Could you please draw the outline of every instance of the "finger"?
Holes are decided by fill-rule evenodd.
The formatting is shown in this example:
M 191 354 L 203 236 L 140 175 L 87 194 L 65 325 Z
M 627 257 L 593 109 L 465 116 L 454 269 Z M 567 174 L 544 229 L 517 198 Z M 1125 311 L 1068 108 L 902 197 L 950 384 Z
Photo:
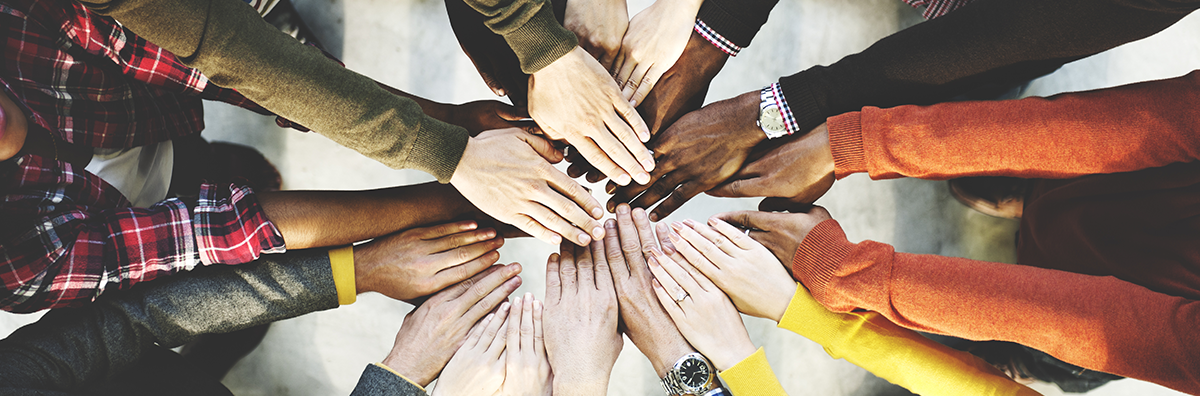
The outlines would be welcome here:
M 668 216 L 698 194 L 703 190 L 695 179 L 681 184 L 654 209 L 651 216 L 656 219 L 661 219 Z
M 486 328 L 491 322 L 495 315 L 494 313 L 490 313 L 481 320 L 481 321 L 471 328 L 464 343 L 460 348 L 470 349 L 475 347 L 479 342 L 485 332 Z
M 579 269 L 577 265 L 577 258 L 575 252 L 576 246 L 564 243 L 560 245 L 560 258 L 558 270 L 561 287 L 561 292 L 560 296 L 573 295 L 577 293 L 578 289 L 578 275 Z
M 715 216 L 709 218 L 708 223 L 711 226 L 718 232 L 724 236 L 740 249 L 747 250 L 751 249 L 759 244 L 749 237 L 748 233 L 741 230 Z
M 508 317 L 506 325 L 507 327 L 505 337 L 505 341 L 506 361 L 510 364 L 515 366 L 519 362 L 521 347 L 520 343 L 521 337 L 521 324 L 524 308 L 524 298 L 518 297 L 513 301 L 512 312 Z
M 708 195 L 719 197 L 759 197 L 768 195 L 769 181 L 763 177 L 753 177 L 745 179 L 731 179 L 707 191 Z
M 556 149 L 552 143 L 548 140 L 543 138 L 526 133 L 519 133 L 518 136 L 532 147 L 538 154 L 551 163 L 557 163 L 563 161 L 563 154 L 560 150 Z
M 460 232 L 447 234 L 443 234 L 439 237 L 421 238 L 432 242 L 434 252 L 444 252 L 451 251 L 458 248 L 475 244 L 491 240 L 496 237 L 497 231 L 491 227 L 477 230 Z M 472 225 L 471 229 L 476 228 Z
M 641 144 L 650 141 L 650 133 L 649 128 L 635 106 L 627 101 L 614 100 L 614 105 L 618 113 L 632 129 L 635 136 Z M 644 167 L 647 172 L 652 171 L 654 167 L 653 162 L 653 158 L 646 151 L 646 157 L 650 157 L 649 163 L 643 160 Z M 632 150 L 635 145 L 626 143 Z M 637 146 L 644 150 L 644 146 L 638 144 Z M 638 157 L 640 160 L 644 157 Z
M 540 223 L 538 219 L 528 215 L 517 213 L 510 224 L 520 230 L 541 241 L 557 245 L 562 242 L 562 236 L 556 232 L 551 230 Z
M 547 188 L 538 194 L 538 202 L 541 209 L 533 208 L 529 212 L 536 217 L 540 216 L 547 219 L 546 222 L 539 218 L 540 222 L 573 242 L 582 246 L 586 245 L 596 238 L 602 238 L 604 233 L 603 229 L 598 221 L 588 215 L 574 202 L 564 197 L 557 192 Z M 590 234 L 584 230 L 590 230 Z
M 671 227 L 666 227 L 667 240 L 671 241 L 673 253 L 662 252 L 669 258 L 682 267 L 695 278 L 706 277 L 696 267 L 690 264 L 687 258 L 682 255 L 679 250 L 683 247 L 687 247 L 688 243 Z
M 501 255 L 493 250 L 465 263 L 440 270 L 431 278 L 435 284 L 436 290 L 440 290 L 448 286 L 462 281 L 481 272 L 496 263 Z
M 568 198 L 576 204 L 570 206 L 578 210 L 585 211 L 585 215 L 590 215 L 591 218 L 586 221 L 593 223 L 597 229 L 594 235 L 595 238 L 601 238 L 603 234 L 602 230 L 598 230 L 600 224 L 594 221 L 603 217 L 604 212 L 598 201 L 594 197 L 589 190 L 565 174 L 549 166 L 546 170 L 548 185 L 552 188 Z
M 580 291 L 587 291 L 594 290 L 596 286 L 595 279 L 595 264 L 591 253 L 592 248 L 589 246 L 576 247 L 576 263 L 578 270 L 577 276 Z
M 477 284 L 490 276 L 494 276 L 498 273 L 506 279 L 517 273 L 513 269 L 503 265 L 499 265 L 489 267 L 480 273 L 460 282 L 456 286 L 443 290 L 430 298 L 445 301 L 457 299 L 468 292 Z
M 631 175 L 624 170 L 603 150 L 599 147 L 595 141 L 584 136 L 581 141 L 577 143 L 573 142 L 573 146 L 581 153 L 587 162 L 610 178 L 619 185 L 627 185 L 633 180 Z M 610 146 L 620 146 L 611 136 L 606 137 L 611 141 Z M 634 161 L 627 151 L 625 154 L 631 164 Z
M 542 301 L 534 300 L 533 305 L 534 308 L 533 313 L 534 328 L 533 335 L 534 348 L 536 355 L 540 358 L 544 358 L 545 352 L 543 326 L 543 313 L 544 305 Z
M 635 107 L 636 106 L 641 103 L 653 88 L 661 77 L 665 70 L 657 65 L 655 65 L 650 68 L 642 79 L 636 90 L 632 95 L 630 99 Z
M 634 207 L 649 208 L 654 205 L 677 189 L 679 185 L 688 180 L 689 176 L 683 172 L 676 171 L 667 174 L 663 177 L 654 180 L 652 185 L 647 188 L 629 204 Z M 614 195 L 614 199 L 619 195 L 624 195 L 624 192 L 620 191 Z M 625 187 L 629 190 L 629 193 L 633 193 L 632 189 Z
M 760 211 L 767 212 L 780 212 L 803 213 L 809 212 L 814 206 L 812 203 L 802 202 L 796 202 L 791 199 L 775 197 L 768 197 L 759 202 L 758 207 Z
M 704 290 L 693 276 L 694 275 L 690 273 L 682 266 L 689 265 L 686 261 L 678 262 L 669 258 L 664 255 L 656 253 L 652 256 L 660 265 L 675 281 L 681 288 L 689 294 L 695 294 L 703 292 Z M 703 273 L 697 275 L 704 277 Z
M 720 260 L 734 257 L 734 255 L 742 252 L 742 249 L 736 245 L 722 234 L 704 224 L 703 225 L 690 219 L 685 221 L 686 226 L 684 231 L 692 231 L 683 235 L 689 241 L 702 239 L 708 244 L 700 244 L 706 246 L 702 248 L 696 244 L 692 244 L 712 260 Z M 687 234 L 695 234 L 694 237 L 689 238 Z
M 634 73 L 635 69 L 638 65 L 638 62 L 632 58 L 626 50 L 625 52 L 624 45 L 620 55 L 618 56 L 621 64 L 614 76 L 614 78 L 618 86 L 623 90 L 625 86 L 630 80 L 630 76 Z
M 475 230 L 479 225 L 473 220 L 461 221 L 443 224 L 418 229 L 417 237 L 423 240 L 433 240 L 454 234 L 467 234 L 467 231 Z M 443 248 L 441 251 L 447 250 Z
M 611 271 L 610 266 L 605 257 L 602 240 L 593 244 L 594 270 L 594 280 L 597 290 L 610 296 L 615 296 L 615 288 Z
M 657 245 L 653 228 L 653 224 L 644 209 L 640 208 L 635 208 L 631 210 L 634 226 L 639 237 L 643 250 L 647 247 L 656 247 Z
M 616 221 L 620 238 L 620 250 L 629 266 L 631 274 L 635 272 L 640 276 L 645 270 L 645 258 L 643 254 L 644 249 L 655 247 L 655 244 L 644 244 L 634 221 L 629 205 L 622 204 L 617 207 Z
M 486 353 L 490 360 L 496 360 L 505 350 L 506 336 L 508 332 L 508 318 L 510 318 L 515 314 L 513 305 L 507 301 L 501 304 L 500 312 L 497 312 L 497 316 L 494 320 L 496 325 L 495 330 L 491 335 Z
M 626 237 L 617 231 L 617 221 L 609 218 L 605 223 L 606 233 L 604 240 L 605 257 L 613 274 L 613 279 L 627 279 L 630 275 L 630 271 L 623 252 L 624 244 L 621 240 Z M 618 286 L 618 292 L 622 291 Z
M 462 316 L 468 320 L 477 320 L 482 317 L 502 302 L 506 301 L 509 295 L 521 285 L 522 281 L 520 277 L 515 276 L 495 288 L 485 295 Z M 520 266 L 514 263 L 510 265 Z
M 638 63 L 622 85 L 622 89 L 621 93 L 623 98 L 627 101 L 631 100 L 639 85 L 643 83 L 647 73 L 653 64 L 648 63 Z
M 559 301 L 561 294 L 560 255 L 556 253 L 552 253 L 547 259 L 546 272 L 546 291 L 545 293 L 547 301 L 554 303 Z
M 580 245 L 585 245 L 591 241 L 590 236 L 549 208 L 539 203 L 535 202 L 527 207 L 526 214 L 550 230 L 556 235 L 561 235 L 560 243 L 564 241 Z M 558 205 L 562 205 L 559 201 Z
M 657 278 L 652 281 L 654 291 L 660 303 L 668 314 L 677 325 L 684 322 L 686 316 L 681 308 L 671 295 L 667 288 L 660 283 Z
M 527 358 L 532 355 L 534 348 L 533 334 L 534 332 L 533 309 L 534 300 L 532 294 L 527 293 L 523 301 L 523 307 L 519 330 L 520 340 L 520 347 L 521 355 Z
M 669 256 L 677 254 L 674 244 L 670 239 L 671 232 L 667 223 L 659 223 L 655 225 L 657 237 L 662 251 Z
M 675 279 L 663 266 L 657 255 L 651 255 L 647 257 L 648 265 L 654 277 L 663 287 L 669 294 L 673 305 L 677 305 L 679 298 L 688 293 Z
M 695 244 L 706 244 L 711 245 L 707 240 L 695 233 L 684 227 L 684 230 L 680 230 L 678 233 L 672 233 L 668 235 L 672 241 L 678 254 L 679 254 L 705 277 L 720 278 L 721 268 L 711 259 L 698 250 Z M 680 239 L 686 233 L 693 236 L 703 241 L 692 243 L 690 239 Z
M 623 169 L 639 184 L 644 184 L 650 181 L 649 172 L 653 170 L 653 160 L 643 143 L 639 141 L 630 126 L 616 114 L 611 113 L 603 116 L 604 123 L 610 133 L 595 135 L 590 138 L 619 166 Z
M 496 109 L 496 114 L 502 119 L 508 121 L 520 121 L 530 117 L 526 108 L 504 104 Z
M 591 183 L 596 183 L 603 180 L 608 177 L 598 170 L 594 168 L 590 168 L 586 174 L 585 180 Z

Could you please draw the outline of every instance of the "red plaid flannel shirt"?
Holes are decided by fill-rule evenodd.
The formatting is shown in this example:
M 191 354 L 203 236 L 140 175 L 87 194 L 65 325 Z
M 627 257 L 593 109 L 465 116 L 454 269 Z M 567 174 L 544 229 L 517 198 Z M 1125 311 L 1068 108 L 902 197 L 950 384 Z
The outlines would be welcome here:
M 0 162 L 0 280 L 6 288 L 0 294 L 0 309 L 23 313 L 90 302 L 105 290 L 120 289 L 200 265 L 247 263 L 261 254 L 284 251 L 282 236 L 266 217 L 248 187 L 204 185 L 197 205 L 191 209 L 178 199 L 169 199 L 147 208 L 133 208 L 121 193 L 98 177 L 72 165 L 31 154 Z M 72 0 L 1 0 L 0 5 L 0 36 L 5 41 L 0 67 L 0 84 L 30 119 L 31 128 L 43 128 L 61 139 L 80 145 L 104 148 L 129 148 L 192 134 L 203 130 L 202 98 L 223 101 L 265 114 L 270 114 L 236 92 L 210 85 L 202 74 L 179 63 L 172 54 L 127 31 L 109 18 L 97 16 Z

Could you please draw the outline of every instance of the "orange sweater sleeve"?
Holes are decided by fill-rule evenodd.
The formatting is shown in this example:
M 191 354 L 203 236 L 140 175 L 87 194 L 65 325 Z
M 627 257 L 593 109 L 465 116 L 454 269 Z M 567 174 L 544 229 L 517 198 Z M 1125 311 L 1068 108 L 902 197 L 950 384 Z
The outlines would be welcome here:
M 1090 174 L 1126 172 L 1200 159 L 1200 70 L 1181 77 L 1090 91 L 1004 101 L 951 102 L 928 106 L 903 106 L 885 109 L 871 107 L 827 119 L 836 175 L 840 178 L 853 173 L 866 172 L 874 179 L 909 177 L 928 179 L 945 179 L 968 176 L 1006 176 L 1026 178 L 1067 178 Z
M 1200 332 L 1195 329 L 1200 320 L 1200 302 L 1163 294 L 1111 277 L 1100 277 L 1032 267 L 929 255 L 895 253 L 891 246 L 871 241 L 850 244 L 836 220 L 825 220 L 805 237 L 792 260 L 794 273 L 820 303 L 836 313 L 862 309 L 878 312 L 898 325 L 917 330 L 977 340 L 1003 340 L 1029 346 L 1081 367 L 1149 381 L 1188 393 L 1200 393 Z

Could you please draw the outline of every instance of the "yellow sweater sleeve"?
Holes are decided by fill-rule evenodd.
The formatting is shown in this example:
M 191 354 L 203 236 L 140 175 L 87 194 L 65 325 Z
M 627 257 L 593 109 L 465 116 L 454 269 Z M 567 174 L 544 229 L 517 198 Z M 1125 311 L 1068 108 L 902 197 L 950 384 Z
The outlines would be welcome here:
M 337 292 L 339 305 L 348 305 L 355 302 L 357 292 L 355 280 L 353 249 L 353 245 L 340 248 L 332 249 L 328 251 L 335 285 Z
M 719 375 L 733 396 L 758 396 L 787 395 L 773 372 L 766 358 L 763 348 L 760 347 L 755 353 L 744 359 Z
M 844 359 L 914 393 L 926 396 L 994 395 L 1023 396 L 1041 395 L 1035 391 L 1010 379 L 988 363 L 968 353 L 952 349 L 892 323 L 878 313 L 872 312 L 840 314 L 829 311 L 817 302 L 806 289 L 799 285 L 796 292 L 778 326 L 794 332 L 819 343 L 831 357 Z

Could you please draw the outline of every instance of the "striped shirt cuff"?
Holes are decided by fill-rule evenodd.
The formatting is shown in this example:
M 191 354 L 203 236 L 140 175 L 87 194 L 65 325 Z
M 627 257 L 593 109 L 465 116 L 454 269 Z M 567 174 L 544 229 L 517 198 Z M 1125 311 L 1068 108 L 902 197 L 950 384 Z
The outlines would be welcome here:
M 797 121 L 784 95 L 779 83 L 777 82 L 770 85 L 769 88 L 771 89 L 777 105 L 780 110 L 785 126 L 786 131 L 789 135 L 796 134 L 800 129 Z
M 712 44 L 722 51 L 731 56 L 736 56 L 742 49 L 742 48 L 718 33 L 707 25 L 701 20 L 697 19 L 694 28 L 695 31 Z

